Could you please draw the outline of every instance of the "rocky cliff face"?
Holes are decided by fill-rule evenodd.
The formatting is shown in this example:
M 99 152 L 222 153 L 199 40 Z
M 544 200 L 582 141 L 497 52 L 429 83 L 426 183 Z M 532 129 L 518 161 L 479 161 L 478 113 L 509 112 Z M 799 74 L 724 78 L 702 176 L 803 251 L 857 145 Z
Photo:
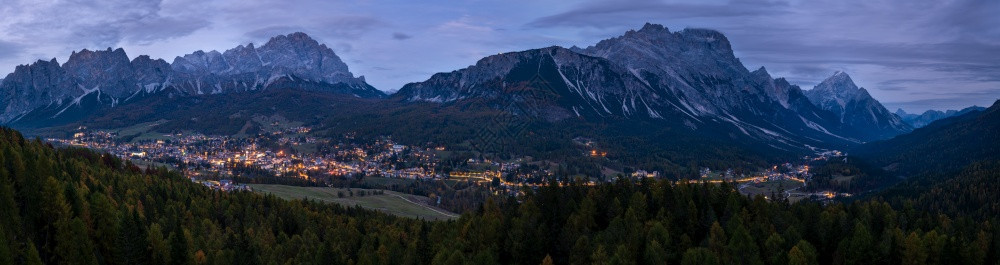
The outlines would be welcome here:
M 77 81 L 62 68 L 56 60 L 52 58 L 51 62 L 40 60 L 30 65 L 19 65 L 14 72 L 6 76 L 0 86 L 1 96 L 0 105 L 3 109 L 3 113 L 0 113 L 0 122 L 12 120 L 34 109 L 53 104 L 60 104 L 64 101 L 71 100 L 89 91 L 79 85 Z
M 134 78 L 139 89 L 134 91 L 133 95 L 141 93 L 150 93 L 162 90 L 170 85 L 173 72 L 169 63 L 162 59 L 153 59 L 146 55 L 141 55 L 132 60 L 133 72 Z
M 661 25 L 646 24 L 641 30 L 627 32 L 622 36 L 602 41 L 595 45 L 578 51 L 587 54 L 603 57 L 624 66 L 664 92 L 663 98 L 678 98 L 682 111 L 696 117 L 715 118 L 739 128 L 742 133 L 764 138 L 793 138 L 796 133 L 822 138 L 858 138 L 853 129 L 843 126 L 822 110 L 808 103 L 801 90 L 783 79 L 775 79 L 763 68 L 750 72 L 733 53 L 732 46 L 726 37 L 717 31 L 702 29 L 687 29 L 673 33 Z
M 122 97 L 130 94 L 134 89 L 136 81 L 132 64 L 123 49 L 111 50 L 110 48 L 104 51 L 90 51 L 85 49 L 81 51 L 72 53 L 67 62 L 62 65 L 67 74 L 74 78 L 78 85 L 83 87 L 86 90 L 98 90 L 113 97 Z
M 61 65 L 54 59 L 50 61 L 39 61 L 32 64 L 19 66 L 0 83 L 0 107 L 3 111 L 0 115 L 0 124 L 12 122 L 35 110 L 43 109 L 63 108 L 52 115 L 60 115 L 87 95 L 98 94 L 98 103 L 114 106 L 140 95 L 146 95 L 166 90 L 178 95 L 223 94 L 277 88 L 297 88 L 351 94 L 360 97 L 384 97 L 385 94 L 368 85 L 362 77 L 354 77 L 348 68 L 332 50 L 314 40 L 303 32 L 272 37 L 264 46 L 257 48 L 252 44 L 239 46 L 221 53 L 216 51 L 199 51 L 175 58 L 173 63 L 140 55 L 131 61 L 123 49 L 96 51 L 84 50 L 72 53 L 67 62 Z
M 810 90 L 806 92 L 807 97 L 816 105 L 835 114 L 842 124 L 859 129 L 865 140 L 872 140 L 890 138 L 897 135 L 911 131 L 912 127 L 904 122 L 896 115 L 890 112 L 869 94 L 866 89 L 857 87 L 848 74 L 843 72 L 837 72 Z
M 362 77 L 354 77 L 344 62 L 328 47 L 319 43 L 303 33 L 275 36 L 258 49 L 252 44 L 239 46 L 221 53 L 216 51 L 205 52 L 200 51 L 175 58 L 171 66 L 178 78 L 172 85 L 183 93 L 194 94 L 214 94 L 263 89 L 276 84 L 294 87 L 327 90 L 366 97 L 381 97 L 383 94 L 367 85 Z
M 544 118 L 548 120 L 558 120 L 576 116 L 593 117 L 613 116 L 657 118 L 663 115 L 655 109 L 662 109 L 664 103 L 641 79 L 629 74 L 627 70 L 605 59 L 580 54 L 558 46 L 540 49 L 496 55 L 482 59 L 473 66 L 453 72 L 436 74 L 425 82 L 407 84 L 395 96 L 410 101 L 451 102 L 468 99 L 485 100 L 486 104 L 521 114 L 532 115 L 545 114 Z

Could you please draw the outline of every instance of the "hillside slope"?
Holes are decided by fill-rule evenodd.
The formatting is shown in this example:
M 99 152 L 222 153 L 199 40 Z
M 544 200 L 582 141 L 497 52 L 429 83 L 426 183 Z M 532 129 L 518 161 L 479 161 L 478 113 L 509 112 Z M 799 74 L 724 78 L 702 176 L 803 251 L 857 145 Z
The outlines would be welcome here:
M 906 176 L 922 173 L 944 173 L 958 170 L 976 161 L 1000 159 L 1000 101 L 983 111 L 974 111 L 961 115 L 936 121 L 911 133 L 898 136 L 892 139 L 866 144 L 857 148 L 853 153 L 894 173 Z

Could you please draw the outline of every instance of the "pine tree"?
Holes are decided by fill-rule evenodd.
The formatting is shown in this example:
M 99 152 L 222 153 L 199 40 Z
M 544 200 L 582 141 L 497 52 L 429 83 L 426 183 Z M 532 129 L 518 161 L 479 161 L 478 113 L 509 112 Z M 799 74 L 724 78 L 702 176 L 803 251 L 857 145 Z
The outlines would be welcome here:
M 645 264 L 665 264 L 667 261 L 667 255 L 666 251 L 659 242 L 655 240 L 652 240 L 647 243 L 643 257 Z
M 902 265 L 922 265 L 926 264 L 927 256 L 927 251 L 924 245 L 922 238 L 915 233 L 917 232 L 911 232 L 904 241 L 902 257 Z
M 4 209 L 0 213 L 0 226 L 11 228 L 17 227 L 21 227 L 20 220 L 20 209 L 19 209 L 15 198 L 16 194 L 15 193 L 13 180 L 6 169 L 0 169 L 0 209 Z M 2 151 L 0 154 L 0 165 L 3 165 L 6 161 Z M 8 235 L 12 237 L 14 236 L 14 231 L 10 230 Z
M 681 263 L 683 265 L 716 265 L 721 264 L 718 256 L 714 253 L 708 249 L 699 247 L 700 248 L 696 248 L 688 249 L 683 255 Z
M 465 264 L 465 257 L 463 253 L 459 250 L 454 250 L 451 255 L 449 255 L 447 259 L 443 264 L 444 265 L 461 265 Z
M 233 235 L 227 243 L 227 246 L 240 254 L 235 257 L 234 264 L 249 265 L 257 265 L 261 263 L 258 250 L 249 239 L 251 239 L 249 235 L 245 233 L 241 233 L 238 235 Z
M 636 264 L 633 253 L 633 251 L 629 249 L 626 245 L 622 244 L 617 247 L 613 257 L 612 256 L 609 262 L 612 265 L 632 265 Z
M 171 259 L 170 257 L 171 264 L 181 265 L 184 264 L 190 264 L 190 259 L 189 244 L 186 235 L 181 226 L 176 226 L 179 228 L 171 235 L 170 239 Z
M 56 253 L 60 258 L 60 264 L 97 265 L 97 260 L 92 242 L 88 236 L 86 224 L 77 217 L 72 219 L 65 219 L 56 224 L 57 228 L 56 245 Z
M 588 236 L 580 236 L 577 240 L 572 249 L 570 255 L 570 263 L 575 264 L 590 264 L 590 257 L 593 252 L 590 246 L 590 242 Z
M 932 231 L 925 233 L 922 239 L 923 241 L 922 245 L 924 246 L 927 251 L 927 264 L 935 265 L 941 263 L 941 257 L 947 240 L 944 236 L 940 236 L 936 230 L 932 230 Z
M 729 241 L 727 248 L 730 260 L 729 264 L 738 264 L 751 265 L 764 264 L 760 259 L 759 250 L 755 242 L 747 230 L 742 227 L 738 227 L 733 233 L 732 237 Z
M 169 264 L 170 255 L 169 257 L 170 247 L 164 238 L 161 226 L 157 222 L 150 225 L 148 230 L 149 250 L 151 258 L 149 263 L 156 265 Z
M 25 261 L 25 265 L 42 265 L 44 264 L 40 257 L 36 247 L 34 243 L 30 241 L 28 241 L 25 248 L 24 252 L 23 257 Z M 12 264 L 14 263 L 9 263 Z
M 854 231 L 851 236 L 843 240 L 840 247 L 843 259 L 846 265 L 861 264 L 867 264 L 874 259 L 874 240 L 869 231 L 866 225 L 859 221 L 854 225 Z
M 814 248 L 808 242 L 804 241 L 799 241 L 788 253 L 788 265 L 817 265 L 817 255 Z
M 708 246 L 710 250 L 718 256 L 723 256 L 727 245 L 727 239 L 725 231 L 718 222 L 713 222 L 710 229 Z
M 15 252 L 13 248 L 14 245 L 9 238 L 6 232 L 6 226 L 0 223 L 0 264 L 14 264 L 14 257 Z
M 812 265 L 804 253 L 797 246 L 793 246 L 793 247 L 788 253 L 788 265 Z
M 41 212 L 46 220 L 45 221 L 47 226 L 54 227 L 56 223 L 71 218 L 70 211 L 70 207 L 62 191 L 62 185 L 53 177 L 49 176 L 44 179 L 41 189 L 41 198 L 39 198 L 42 202 Z
M 604 245 L 598 245 L 590 259 L 591 259 L 593 265 L 605 265 L 609 264 L 609 258 L 605 249 Z
M 141 224 L 138 213 L 134 212 L 123 214 L 119 217 L 118 231 L 115 248 L 115 254 L 118 260 L 119 264 L 132 264 L 141 265 L 148 264 L 148 251 L 147 246 L 150 244 L 146 238 L 146 232 L 142 230 L 145 226 Z
M 544 259 L 542 260 L 541 265 L 554 265 L 554 263 L 551 256 L 550 255 L 546 255 Z
M 787 259 L 787 252 L 783 251 L 786 247 L 784 238 L 780 234 L 776 233 L 772 233 L 764 243 L 764 249 L 763 253 L 768 256 L 765 258 L 767 264 L 780 265 L 785 263 Z

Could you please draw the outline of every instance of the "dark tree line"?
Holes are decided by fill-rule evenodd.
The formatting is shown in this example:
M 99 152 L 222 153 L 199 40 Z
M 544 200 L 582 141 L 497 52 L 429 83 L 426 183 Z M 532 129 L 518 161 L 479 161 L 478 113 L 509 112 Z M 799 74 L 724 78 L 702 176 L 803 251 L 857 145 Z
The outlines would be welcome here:
M 921 190 L 899 191 L 882 199 L 876 198 L 845 204 L 790 203 L 742 196 L 729 185 L 674 185 L 670 182 L 646 179 L 636 182 L 624 179 L 593 187 L 572 183 L 525 190 L 525 196 L 492 199 L 454 221 L 432 222 L 396 217 L 358 208 L 347 208 L 310 201 L 287 201 L 271 196 L 243 192 L 225 193 L 212 191 L 165 169 L 142 169 L 112 156 L 81 149 L 56 149 L 37 140 L 26 140 L 16 132 L 0 128 L 0 260 L 0 264 L 539 264 L 995 264 L 1000 258 L 1000 228 L 997 224 L 997 190 L 998 165 L 987 163 L 969 166 L 950 181 Z

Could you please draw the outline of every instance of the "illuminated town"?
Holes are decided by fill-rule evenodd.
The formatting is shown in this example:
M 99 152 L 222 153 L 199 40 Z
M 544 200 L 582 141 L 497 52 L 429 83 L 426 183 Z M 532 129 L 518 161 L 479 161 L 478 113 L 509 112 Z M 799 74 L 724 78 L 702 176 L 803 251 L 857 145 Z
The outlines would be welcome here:
M 51 143 L 97 149 L 146 166 L 164 166 L 181 169 L 190 179 L 212 188 L 223 190 L 248 190 L 248 186 L 234 183 L 231 179 L 238 176 L 253 178 L 291 178 L 322 183 L 333 178 L 346 178 L 364 176 L 407 179 L 425 181 L 451 179 L 493 184 L 498 191 L 517 192 L 521 186 L 536 187 L 545 185 L 554 174 L 550 170 L 537 168 L 531 169 L 522 168 L 526 158 L 517 158 L 506 161 L 470 158 L 462 161 L 461 166 L 444 166 L 439 155 L 446 151 L 445 147 L 431 144 L 419 147 L 399 144 L 388 137 L 382 137 L 367 143 L 356 143 L 349 135 L 337 142 L 308 135 L 310 127 L 294 127 L 252 137 L 211 136 L 195 133 L 160 134 L 148 139 L 125 139 L 113 131 L 80 129 L 69 139 L 47 139 Z M 676 181 L 679 183 L 735 183 L 740 192 L 750 195 L 772 196 L 776 187 L 760 188 L 769 184 L 784 183 L 780 189 L 785 197 L 807 197 L 825 199 L 851 195 L 829 191 L 811 192 L 799 192 L 810 181 L 809 163 L 845 156 L 838 151 L 824 151 L 803 158 L 802 164 L 787 163 L 750 174 L 735 174 L 731 168 L 720 173 L 708 168 L 701 169 L 698 179 Z M 608 153 L 594 148 L 593 141 L 579 137 L 576 141 L 588 149 L 581 155 L 603 159 Z M 660 172 L 639 169 L 624 175 L 635 179 L 662 177 Z M 583 182 L 586 186 L 596 184 L 594 179 Z M 297 151 L 308 146 L 315 150 Z
M 120 141 L 115 133 L 100 130 L 75 133 L 72 139 L 48 139 L 50 142 L 105 151 L 120 157 L 138 161 L 187 169 L 188 174 L 197 175 L 206 172 L 215 172 L 225 175 L 234 175 L 239 168 L 253 168 L 266 170 L 276 177 L 295 177 L 305 179 L 323 176 L 348 176 L 360 173 L 376 173 L 388 177 L 411 178 L 439 178 L 443 176 L 434 172 L 434 155 L 426 150 L 410 150 L 408 146 L 399 145 L 388 139 L 379 140 L 370 145 L 340 144 L 333 144 L 334 149 L 326 152 L 295 152 L 294 148 L 273 150 L 264 145 L 286 146 L 317 145 L 315 144 L 329 145 L 331 141 L 308 137 L 291 136 L 293 133 L 308 132 L 308 128 L 294 128 L 289 131 L 263 135 L 253 138 L 237 138 L 225 136 L 208 136 L 201 134 L 164 134 L 160 140 L 141 140 L 129 142 Z M 419 167 L 398 169 L 393 165 L 385 165 L 385 161 L 405 153 L 409 157 L 430 167 Z
M 249 188 L 233 183 L 229 179 L 238 176 L 254 178 L 265 177 L 302 179 L 321 183 L 327 179 L 366 176 L 420 180 L 456 179 L 477 182 L 491 182 L 495 180 L 503 187 L 514 190 L 523 185 L 532 186 L 541 185 L 551 173 L 546 170 L 527 171 L 521 170 L 522 158 L 502 162 L 485 159 L 467 159 L 457 169 L 440 165 L 439 153 L 446 151 L 444 147 L 431 145 L 423 147 L 416 147 L 398 144 L 386 136 L 365 144 L 335 142 L 305 135 L 311 130 L 305 127 L 296 127 L 249 138 L 176 133 L 156 135 L 155 139 L 125 139 L 113 131 L 80 129 L 69 139 L 46 139 L 57 144 L 89 148 L 104 151 L 124 159 L 128 159 L 140 165 L 163 166 L 180 169 L 192 180 L 213 188 L 225 190 Z M 320 150 L 300 151 L 296 150 L 306 146 Z M 350 137 L 345 137 L 344 142 L 352 142 Z

